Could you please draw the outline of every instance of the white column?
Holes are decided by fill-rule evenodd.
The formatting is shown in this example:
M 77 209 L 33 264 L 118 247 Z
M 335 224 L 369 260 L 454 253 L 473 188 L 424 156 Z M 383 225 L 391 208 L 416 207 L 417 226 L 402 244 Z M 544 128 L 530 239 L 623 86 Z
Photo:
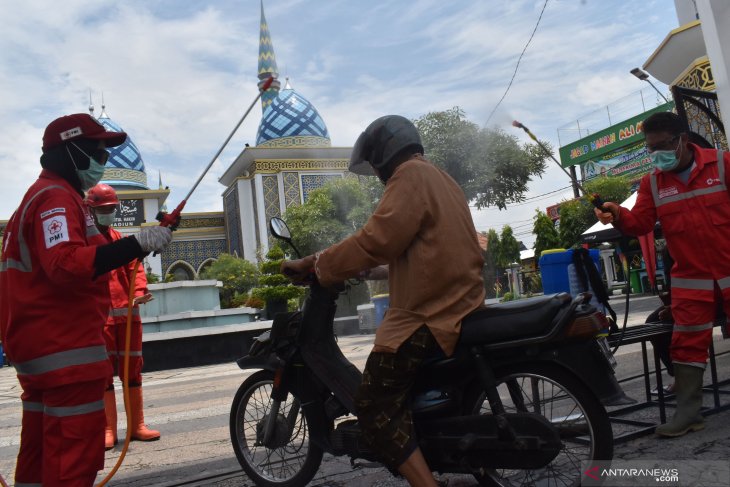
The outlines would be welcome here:
M 519 272 L 521 265 L 516 263 L 511 263 L 507 270 L 508 278 L 510 285 L 510 290 L 512 293 L 514 298 L 518 298 L 522 295 L 521 282 Z
M 158 198 L 145 198 L 143 201 L 144 218 L 146 222 L 151 223 L 156 221 L 156 217 L 159 211 L 160 206 Z
M 238 191 L 238 200 L 241 238 L 244 255 L 240 256 L 253 263 L 257 263 L 257 259 L 256 255 L 257 245 L 255 234 L 255 225 L 257 225 L 256 215 L 254 215 L 253 206 L 254 197 L 252 188 L 253 186 L 252 181 L 247 179 L 240 179 L 235 183 Z
M 269 251 L 268 240 L 268 229 L 266 217 L 265 199 L 264 197 L 262 175 L 260 174 L 255 174 L 254 179 L 254 187 L 255 191 L 254 196 L 256 198 L 257 220 L 259 232 L 259 240 L 257 244 L 261 249 L 262 255 L 265 255 Z
M 715 84 L 719 103 L 726 127 L 726 130 L 730 119 L 730 77 L 728 73 L 730 66 L 730 3 L 726 0 L 696 0 L 697 10 L 699 14 L 702 27 L 703 36 Z

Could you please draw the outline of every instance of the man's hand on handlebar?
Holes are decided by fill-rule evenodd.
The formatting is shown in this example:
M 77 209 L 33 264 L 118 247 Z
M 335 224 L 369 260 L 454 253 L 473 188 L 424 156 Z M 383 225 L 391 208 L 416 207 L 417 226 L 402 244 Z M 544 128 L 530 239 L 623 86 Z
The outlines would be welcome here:
M 281 267 L 281 273 L 288 277 L 293 283 L 306 284 L 310 282 L 314 273 L 315 255 L 310 255 L 303 258 L 282 262 Z

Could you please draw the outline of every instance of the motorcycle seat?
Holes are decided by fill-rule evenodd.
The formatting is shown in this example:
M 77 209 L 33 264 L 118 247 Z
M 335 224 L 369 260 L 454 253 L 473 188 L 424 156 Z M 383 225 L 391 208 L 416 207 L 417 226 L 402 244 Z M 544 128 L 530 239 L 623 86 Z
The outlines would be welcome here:
M 571 297 L 567 292 L 539 297 L 492 305 L 477 309 L 465 317 L 462 322 L 460 345 L 469 345 L 491 343 L 539 335 L 547 332 L 552 327 L 554 319 L 562 308 L 571 302 Z

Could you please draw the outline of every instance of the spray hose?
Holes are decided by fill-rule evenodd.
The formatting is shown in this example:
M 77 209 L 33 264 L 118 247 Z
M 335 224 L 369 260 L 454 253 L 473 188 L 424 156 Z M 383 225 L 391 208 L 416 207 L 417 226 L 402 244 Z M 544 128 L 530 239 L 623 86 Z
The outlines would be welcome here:
M 131 439 L 132 429 L 132 420 L 130 412 L 129 379 L 129 363 L 131 344 L 131 328 L 133 313 L 136 275 L 140 266 L 142 261 L 139 259 L 134 261 L 134 265 L 130 275 L 129 284 L 125 337 L 125 350 L 122 377 L 126 380 L 122 380 L 125 411 L 127 422 L 125 441 L 120 455 L 115 465 L 107 475 L 96 487 L 104 487 L 119 469 L 127 453 Z
M 513 120 L 512 125 L 525 131 L 528 135 L 542 150 L 546 155 L 550 157 L 571 180 L 572 183 L 582 192 L 584 196 L 593 206 L 602 211 L 607 211 L 604 207 L 604 201 L 598 193 L 590 193 L 579 183 L 573 177 L 562 165 L 555 157 L 549 149 L 523 124 L 517 120 Z M 628 321 L 629 303 L 629 281 L 627 276 L 626 281 L 626 298 L 624 320 L 621 333 L 616 345 L 612 352 L 614 355 L 622 343 L 625 333 Z M 628 265 L 625 257 L 622 252 L 621 257 L 625 275 L 628 276 Z
M 103 487 L 113 477 L 120 467 L 126 455 L 131 439 L 132 426 L 131 422 L 129 388 L 128 382 L 129 362 L 131 343 L 131 326 L 134 302 L 135 284 L 136 275 L 142 261 L 137 259 L 131 273 L 128 299 L 125 341 L 125 351 L 122 377 L 126 379 L 122 381 L 127 427 L 125 440 L 121 454 L 112 470 L 107 475 L 96 487 Z M 181 213 L 190 197 L 226 146 L 264 92 L 268 90 L 274 80 L 273 75 L 265 81 L 255 98 L 222 145 L 211 160 L 185 197 L 171 213 L 160 212 L 157 216 L 160 226 L 165 226 L 175 230 L 179 222 Z

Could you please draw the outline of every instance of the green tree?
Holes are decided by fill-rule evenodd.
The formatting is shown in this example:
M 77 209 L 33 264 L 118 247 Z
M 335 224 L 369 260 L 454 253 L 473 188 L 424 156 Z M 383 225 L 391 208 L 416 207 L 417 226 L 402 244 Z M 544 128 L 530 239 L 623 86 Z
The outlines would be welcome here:
M 532 177 L 542 175 L 546 165 L 544 152 L 535 144 L 527 143 L 520 145 L 518 137 L 509 134 L 498 128 L 482 128 L 466 119 L 465 113 L 459 106 L 449 110 L 429 113 L 414 121 L 421 135 L 427 158 L 450 174 L 464 191 L 467 200 L 474 202 L 478 208 L 494 206 L 504 209 L 508 203 L 523 201 L 527 186 Z
M 514 236 L 512 228 L 508 225 L 505 225 L 502 230 L 500 237 L 500 247 L 498 257 L 498 265 L 504 269 L 512 263 L 519 262 L 520 252 L 519 243 Z
M 535 255 L 535 259 L 539 259 L 541 254 L 544 250 L 556 248 L 560 247 L 560 237 L 558 232 L 552 219 L 543 211 L 536 209 L 536 214 L 534 218 L 533 233 L 536 237 L 534 247 Z
M 255 265 L 246 260 L 226 253 L 219 254 L 218 259 L 204 270 L 201 277 L 205 279 L 213 279 L 222 281 L 223 286 L 220 290 L 220 299 L 222 308 L 230 308 L 236 306 L 236 301 L 240 301 L 240 297 L 246 296 L 251 288 L 258 282 L 259 272 Z
M 293 242 L 303 255 L 309 255 L 340 241 L 353 233 L 365 224 L 375 208 L 383 192 L 383 185 L 377 177 L 357 177 L 332 180 L 319 189 L 312 191 L 304 204 L 287 209 L 285 218 L 292 232 Z M 337 317 L 357 315 L 357 305 L 369 302 L 370 294 L 367 285 L 357 285 L 352 287 L 338 299 Z M 375 293 L 384 292 L 382 288 Z
M 562 246 L 566 248 L 573 247 L 580 244 L 580 235 L 596 222 L 593 205 L 584 198 L 561 202 L 559 210 L 560 214 L 559 233 Z M 619 177 L 599 177 L 583 185 L 590 194 L 598 193 L 604 201 L 611 201 L 619 203 L 626 199 L 631 194 L 631 185 L 627 179 Z
M 358 178 L 343 178 L 331 181 L 310 193 L 306 202 L 302 205 L 290 207 L 286 212 L 285 219 L 292 232 L 293 242 L 304 255 L 309 255 L 325 248 L 345 238 L 363 226 L 371 214 L 377 202 L 376 184 L 383 186 L 375 178 L 366 178 L 376 181 L 362 184 Z
M 281 264 L 284 259 L 284 251 L 277 245 L 273 245 L 266 254 L 266 259 L 259 263 L 259 269 L 260 273 L 259 282 L 259 287 L 256 287 L 251 290 L 251 296 L 265 303 L 269 315 L 269 319 L 273 319 L 273 309 L 279 307 L 276 311 L 286 311 L 288 300 L 295 298 L 301 298 L 304 294 L 304 288 L 292 285 L 289 279 L 280 272 L 280 268 Z

